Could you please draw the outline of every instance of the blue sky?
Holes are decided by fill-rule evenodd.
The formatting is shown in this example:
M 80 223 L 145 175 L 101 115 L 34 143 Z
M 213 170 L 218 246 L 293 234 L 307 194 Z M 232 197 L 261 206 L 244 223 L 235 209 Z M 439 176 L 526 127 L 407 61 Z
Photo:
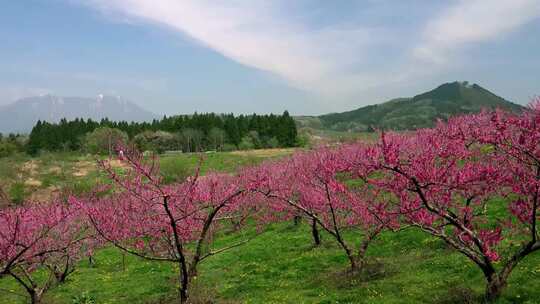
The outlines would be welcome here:
M 354 1 L 296 0 L 232 0 L 226 1 L 186 0 L 18 0 L 0 3 L 0 106 L 22 97 L 48 93 L 64 96 L 95 96 L 101 93 L 123 96 L 154 112 L 170 114 L 213 111 L 218 112 L 252 113 L 281 112 L 286 109 L 295 114 L 315 114 L 348 110 L 398 97 L 409 96 L 428 90 L 444 82 L 458 80 L 475 82 L 512 101 L 525 104 L 540 91 L 540 0 L 453 0 L 443 1 L 421 0 L 362 0 Z

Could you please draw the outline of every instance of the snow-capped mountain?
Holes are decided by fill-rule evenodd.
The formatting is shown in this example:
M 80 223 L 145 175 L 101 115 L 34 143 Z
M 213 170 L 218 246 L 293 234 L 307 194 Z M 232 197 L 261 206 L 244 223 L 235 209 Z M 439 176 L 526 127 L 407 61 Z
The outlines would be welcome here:
M 46 95 L 24 98 L 5 106 L 0 106 L 0 132 L 4 133 L 13 132 L 29 132 L 38 120 L 44 120 L 50 122 L 57 122 L 64 117 L 69 120 L 79 118 L 98 120 L 105 118 L 115 121 L 125 120 L 126 121 L 150 121 L 158 116 L 119 96 L 109 96 L 101 94 L 94 98 L 74 97 L 63 97 L 51 95 Z

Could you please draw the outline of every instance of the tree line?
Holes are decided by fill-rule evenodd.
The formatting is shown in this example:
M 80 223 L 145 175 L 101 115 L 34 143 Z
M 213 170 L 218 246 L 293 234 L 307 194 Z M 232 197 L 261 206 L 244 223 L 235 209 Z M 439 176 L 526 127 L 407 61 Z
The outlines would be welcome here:
M 297 128 L 294 120 L 286 110 L 282 115 L 260 115 L 256 114 L 248 115 L 219 114 L 211 113 L 172 116 L 154 120 L 150 122 L 131 122 L 121 121 L 117 122 L 106 119 L 99 121 L 79 119 L 69 120 L 63 119 L 56 123 L 51 123 L 44 121 L 38 121 L 30 133 L 27 146 L 28 154 L 35 154 L 42 150 L 52 151 L 65 150 L 79 150 L 87 148 L 92 152 L 102 152 L 111 146 L 110 142 L 120 139 L 133 141 L 139 149 L 156 151 L 161 152 L 165 150 L 181 150 L 185 152 L 191 152 L 213 150 L 227 150 L 261 148 L 290 147 L 297 145 Z

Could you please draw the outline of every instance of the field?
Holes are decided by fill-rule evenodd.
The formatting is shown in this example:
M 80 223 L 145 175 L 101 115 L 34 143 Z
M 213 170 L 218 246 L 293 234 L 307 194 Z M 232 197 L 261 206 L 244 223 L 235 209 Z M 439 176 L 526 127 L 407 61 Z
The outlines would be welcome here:
M 254 225 L 246 233 L 256 237 L 249 243 L 211 258 L 202 264 L 192 292 L 193 303 L 442 303 L 478 303 L 484 288 L 483 275 L 466 258 L 450 249 L 442 242 L 414 229 L 408 229 L 398 233 L 384 233 L 372 244 L 368 252 L 369 264 L 363 273 L 352 276 L 347 272 L 348 264 L 345 256 L 330 236 L 324 234 L 322 247 L 313 247 L 308 225 L 304 222 L 296 226 L 291 222 L 273 224 L 259 232 Z M 73 304 L 108 303 L 173 303 L 176 295 L 176 271 L 170 264 L 146 261 L 124 254 L 113 248 L 107 248 L 97 252 L 95 267 L 83 260 L 67 283 L 51 290 L 45 296 L 45 303 Z M 102 178 L 97 171 L 92 157 L 72 154 L 48 154 L 35 159 L 18 157 L 0 160 L 0 174 L 8 193 L 17 195 L 17 185 L 23 184 L 23 196 L 42 195 L 42 199 L 60 190 L 52 187 L 65 187 L 75 191 L 85 191 Z M 513 273 L 508 286 L 498 303 L 540 303 L 540 294 L 536 281 L 540 273 L 540 254 L 529 256 Z M 234 171 L 241 166 L 257 163 L 270 157 L 283 157 L 293 150 L 255 151 L 205 154 L 202 170 Z M 182 178 L 197 166 L 200 155 L 171 154 L 161 157 L 161 170 L 168 181 L 174 181 Z M 0 281 L 0 303 L 25 303 L 24 293 L 14 281 L 6 277 Z M 241 235 L 231 232 L 224 232 L 215 243 L 216 248 Z M 353 240 L 354 235 L 350 233 L 346 237 Z M 499 212 L 493 203 L 494 209 L 488 212 Z
M 75 153 L 45 153 L 39 157 L 33 158 L 23 154 L 5 158 L 0 158 L 0 186 L 13 201 L 20 202 L 26 199 L 32 201 L 44 201 L 63 192 L 78 194 L 91 190 L 96 183 L 106 181 L 99 172 L 97 165 L 97 160 L 107 158 Z M 160 168 L 166 182 L 173 182 L 178 181 L 190 174 L 201 164 L 201 170 L 203 174 L 209 170 L 231 172 L 242 166 L 257 164 L 266 158 L 278 157 L 292 153 L 295 149 L 263 149 L 259 150 L 207 153 L 200 154 L 194 153 L 165 154 L 160 157 Z M 119 162 L 113 160 L 112 165 L 117 167 L 122 166 Z
M 313 249 L 307 224 L 296 227 L 291 223 L 283 223 L 272 226 L 243 247 L 216 256 L 202 264 L 201 276 L 197 278 L 193 294 L 195 303 L 445 303 L 476 303 L 484 288 L 482 274 L 462 256 L 446 248 L 443 243 L 412 230 L 397 235 L 388 233 L 375 242 L 368 253 L 371 260 L 366 272 L 353 278 L 348 275 L 346 258 L 329 237 L 323 234 L 323 247 Z M 92 268 L 84 261 L 66 284 L 49 292 L 46 303 L 73 303 L 74 298 L 86 295 L 97 303 L 172 303 L 175 295 L 175 270 L 168 264 L 144 261 L 130 256 L 125 256 L 125 269 L 120 252 L 113 248 L 100 251 L 96 257 L 97 265 Z M 512 276 L 507 289 L 499 303 L 537 303 L 540 296 L 535 280 L 540 273 L 540 257 L 534 256 L 520 266 Z M 22 298 L 4 291 L 0 297 L 0 303 L 25 303 Z M 22 293 L 14 282 L 3 280 L 2 288 Z M 223 236 L 223 240 L 237 236 L 232 234 Z M 417 243 L 431 250 L 418 249 Z
M 310 144 L 316 146 L 320 144 L 331 144 L 351 142 L 362 141 L 372 142 L 378 138 L 378 132 L 358 132 L 338 131 L 326 129 L 321 129 L 306 127 L 304 127 L 299 130 L 300 134 L 304 134 L 308 136 Z

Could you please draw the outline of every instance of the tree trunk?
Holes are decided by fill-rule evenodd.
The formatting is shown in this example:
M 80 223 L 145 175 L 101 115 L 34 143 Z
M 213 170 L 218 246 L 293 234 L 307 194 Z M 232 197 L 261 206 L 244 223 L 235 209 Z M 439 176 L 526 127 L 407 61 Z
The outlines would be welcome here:
M 38 304 L 41 302 L 41 298 L 44 292 L 46 287 L 42 289 L 38 289 L 33 282 L 28 283 L 24 282 L 21 278 L 14 273 L 8 270 L 8 274 L 12 276 L 26 291 L 29 295 L 31 304 Z
M 316 220 L 314 219 L 313 218 L 311 227 L 312 229 L 312 233 L 313 241 L 315 246 L 319 246 L 321 244 L 321 240 L 320 233 L 318 229 Z
M 66 263 L 65 263 L 63 268 L 58 268 L 60 267 L 55 266 L 51 268 L 55 277 L 56 281 L 57 284 L 61 284 L 65 282 L 70 274 L 74 272 L 75 269 L 71 266 L 69 257 L 66 257 Z
M 500 296 L 502 292 L 506 286 L 506 279 L 502 278 L 498 275 L 494 274 L 487 278 L 487 282 L 485 294 L 485 301 L 488 303 L 492 303 L 496 301 Z
M 189 271 L 185 262 L 180 262 L 180 269 L 179 279 L 180 287 L 179 285 L 180 300 L 180 304 L 184 304 L 188 302 L 188 298 L 189 296 L 188 291 L 190 280 L 190 269 Z
M 197 277 L 198 273 L 197 267 L 196 266 L 194 267 L 190 267 L 189 271 L 188 271 L 190 280 L 191 282 L 191 278 L 193 278 Z
M 180 303 L 183 304 L 187 303 L 188 299 L 188 297 L 187 290 L 185 290 L 181 288 L 180 291 Z
M 358 265 L 357 260 L 354 254 L 350 248 L 348 246 L 341 236 L 338 229 L 336 228 L 333 232 L 332 234 L 335 238 L 338 243 L 342 248 L 345 252 L 349 260 L 350 264 L 350 268 L 351 272 L 357 272 L 358 268 Z M 331 230 L 327 229 L 326 230 L 330 232 L 330 231 Z M 337 225 L 333 226 L 336 227 Z
M 31 293 L 30 296 L 30 300 L 32 304 L 36 304 L 40 302 L 39 298 L 38 298 L 36 293 L 34 292 L 35 293 Z
M 370 244 L 375 235 L 369 235 L 361 242 L 356 259 L 357 261 L 357 271 L 361 271 L 364 266 L 366 258 L 367 251 Z
M 357 258 L 354 255 L 350 254 L 352 255 L 348 255 L 349 263 L 350 261 L 350 272 L 353 273 L 357 273 L 361 270 L 360 269 Z
M 188 299 L 188 290 L 189 282 L 188 278 L 185 278 L 185 280 L 181 274 L 180 281 L 180 286 L 179 290 L 180 296 L 180 303 L 183 304 L 187 303 Z
M 30 296 L 30 300 L 31 304 L 37 304 L 41 303 L 41 299 L 42 297 L 43 291 L 37 291 L 33 290 L 35 291 L 29 292 Z
M 93 257 L 93 255 L 89 255 L 88 257 L 89 267 L 93 268 L 95 265 L 95 261 Z
M 68 274 L 67 270 L 62 272 L 55 272 L 54 276 L 55 274 L 56 281 L 59 285 L 60 284 L 64 283 L 66 281 Z

